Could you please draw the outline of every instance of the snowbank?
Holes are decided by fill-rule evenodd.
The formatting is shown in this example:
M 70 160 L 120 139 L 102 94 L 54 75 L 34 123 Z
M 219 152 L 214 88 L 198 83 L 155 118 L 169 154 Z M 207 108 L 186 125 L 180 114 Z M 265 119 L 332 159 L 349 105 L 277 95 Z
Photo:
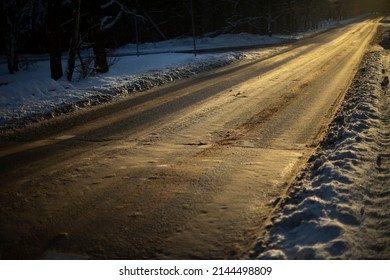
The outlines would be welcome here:
M 204 37 L 196 39 L 196 46 L 197 50 L 205 50 L 225 48 L 229 48 L 253 46 L 265 46 L 279 44 L 292 40 L 292 37 L 280 36 L 277 35 L 272 37 L 245 33 L 241 33 L 239 34 L 224 34 L 214 37 Z M 139 52 L 143 54 L 167 52 L 189 52 L 193 50 L 193 38 L 187 37 L 152 43 L 139 44 Z M 130 54 L 135 55 L 137 47 L 135 44 L 129 44 L 115 51 L 116 54 Z

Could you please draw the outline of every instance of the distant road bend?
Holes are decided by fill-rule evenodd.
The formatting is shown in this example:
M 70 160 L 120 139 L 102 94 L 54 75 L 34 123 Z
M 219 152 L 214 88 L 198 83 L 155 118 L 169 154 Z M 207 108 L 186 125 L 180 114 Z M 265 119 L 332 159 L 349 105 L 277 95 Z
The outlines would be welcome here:
M 0 255 L 2 259 L 27 258 L 83 257 L 97 259 L 215 259 L 248 258 L 248 253 L 259 234 L 269 222 L 268 218 L 279 198 L 285 195 L 289 184 L 313 152 L 338 108 L 364 54 L 375 34 L 379 20 L 365 20 L 292 44 L 286 51 L 267 59 L 246 61 L 148 91 L 115 103 L 86 110 L 31 126 L 13 135 L 1 138 L 0 157 Z

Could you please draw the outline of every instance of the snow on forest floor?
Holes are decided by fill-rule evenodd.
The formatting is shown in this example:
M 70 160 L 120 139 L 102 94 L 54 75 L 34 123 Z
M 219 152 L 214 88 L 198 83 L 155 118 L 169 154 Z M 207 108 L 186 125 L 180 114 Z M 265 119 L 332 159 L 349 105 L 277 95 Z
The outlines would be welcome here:
M 64 77 L 57 81 L 50 79 L 50 68 L 48 56 L 31 56 L 19 73 L 13 75 L 7 74 L 7 66 L 4 58 L 0 59 L 0 130 L 24 125 L 29 122 L 52 117 L 84 107 L 101 103 L 126 94 L 139 92 L 174 80 L 188 77 L 236 62 L 243 59 L 251 59 L 270 56 L 284 48 L 283 46 L 265 48 L 250 52 L 238 52 L 202 53 L 195 57 L 192 53 L 175 53 L 182 51 L 191 51 L 193 42 L 191 38 L 182 38 L 156 43 L 148 43 L 140 45 L 140 52 L 148 55 L 135 56 L 137 46 L 131 44 L 114 51 L 115 56 L 109 72 L 84 79 L 80 79 L 80 73 L 74 73 L 74 81 L 68 82 Z M 295 40 L 310 36 L 341 24 L 347 24 L 357 19 L 352 19 L 339 22 L 330 20 L 320 23 L 319 29 L 289 36 L 278 36 L 270 37 L 244 33 L 240 34 L 227 34 L 214 37 L 204 37 L 197 40 L 198 49 L 216 49 L 224 47 L 266 46 L 280 44 L 287 41 Z M 66 55 L 62 64 L 66 66 Z M 85 52 L 85 56 L 92 55 Z
M 289 192 L 272 219 L 264 242 L 260 238 L 252 257 L 263 259 L 390 259 L 390 94 L 389 85 L 390 51 L 377 48 L 367 53 L 347 95 L 329 130 L 328 135 L 316 153 L 311 158 L 307 166 L 297 178 L 290 188 Z M 386 31 L 388 37 L 381 45 L 390 47 L 390 31 Z

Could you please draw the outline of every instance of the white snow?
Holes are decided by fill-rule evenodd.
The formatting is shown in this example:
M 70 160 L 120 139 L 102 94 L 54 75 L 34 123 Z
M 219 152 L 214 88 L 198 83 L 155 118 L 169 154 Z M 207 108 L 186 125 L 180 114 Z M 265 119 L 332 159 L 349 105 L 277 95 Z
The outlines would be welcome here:
M 223 48 L 229 48 L 251 46 L 258 46 L 279 44 L 294 38 L 286 36 L 272 36 L 274 37 L 256 35 L 247 33 L 241 33 L 239 34 L 223 34 L 216 37 L 204 37 L 196 39 L 196 49 L 200 51 L 203 50 Z M 147 43 L 139 45 L 139 52 L 145 54 L 150 53 L 167 52 L 193 51 L 193 38 L 189 37 L 185 38 L 180 38 L 154 43 Z M 136 54 L 136 50 L 137 46 L 134 44 L 130 44 L 117 50 L 116 53 L 132 54 Z
M 191 51 L 193 44 L 192 38 L 182 38 L 156 43 L 147 43 L 139 46 L 139 52 L 147 55 L 135 56 L 137 46 L 130 44 L 113 52 L 117 56 L 109 72 L 85 79 L 81 79 L 80 74 L 74 73 L 74 81 L 69 82 L 64 78 L 57 81 L 50 79 L 49 60 L 47 56 L 40 56 L 30 57 L 30 62 L 25 64 L 25 69 L 14 75 L 8 74 L 5 59 L 0 58 L 0 129 L 12 126 L 27 119 L 35 119 L 46 118 L 59 113 L 55 112 L 59 108 L 68 108 L 59 112 L 65 112 L 71 107 L 75 109 L 80 106 L 97 103 L 122 94 L 139 91 L 177 79 L 188 77 L 197 73 L 226 65 L 242 59 L 250 59 L 267 55 L 275 50 L 270 48 L 244 54 L 240 52 L 227 52 L 199 54 L 195 57 L 192 53 L 174 53 L 180 51 Z M 292 36 L 278 36 L 270 37 L 244 33 L 240 34 L 227 34 L 214 37 L 204 37 L 197 40 L 197 49 L 201 50 L 245 46 L 258 46 L 278 44 L 313 34 L 335 25 L 349 23 L 350 21 L 339 22 L 330 20 L 321 24 L 322 29 Z M 62 66 L 66 66 L 65 55 Z M 83 55 L 92 55 L 85 52 Z

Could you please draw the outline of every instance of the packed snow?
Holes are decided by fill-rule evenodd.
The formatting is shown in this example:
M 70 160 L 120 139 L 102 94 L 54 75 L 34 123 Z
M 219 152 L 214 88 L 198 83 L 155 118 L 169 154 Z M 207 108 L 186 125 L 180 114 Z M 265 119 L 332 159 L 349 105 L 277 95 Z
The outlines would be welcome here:
M 251 52 L 234 51 L 209 52 L 214 49 L 256 46 L 266 46 L 275 45 L 309 36 L 341 24 L 347 24 L 353 20 L 347 20 L 342 22 L 330 20 L 319 23 L 319 29 L 314 30 L 304 33 L 287 36 L 276 35 L 272 37 L 243 33 L 239 34 L 225 34 L 215 37 L 209 37 L 205 36 L 196 40 L 198 50 L 208 50 L 208 53 L 201 52 L 196 56 L 191 53 L 193 44 L 192 38 L 183 38 L 154 43 L 146 43 L 138 46 L 140 56 L 136 56 L 137 45 L 131 44 L 114 51 L 110 61 L 111 65 L 109 73 L 101 74 L 83 79 L 80 73 L 75 73 L 72 83 L 63 78 L 57 81 L 50 79 L 50 71 L 49 60 L 47 56 L 29 56 L 23 64 L 23 69 L 15 75 L 8 74 L 5 59 L 0 57 L 0 129 L 23 125 L 27 122 L 51 117 L 83 107 L 100 103 L 125 94 L 138 92 L 178 79 L 189 77 L 205 71 L 228 65 L 243 59 L 250 59 L 267 56 L 276 52 L 282 47 L 265 48 Z M 66 55 L 64 55 L 63 66 L 66 67 Z M 91 53 L 83 52 L 83 56 L 91 56 Z
M 390 144 L 389 140 L 390 104 L 389 76 L 390 52 L 386 50 L 375 50 L 367 54 L 347 96 L 330 129 L 327 137 L 315 155 L 311 158 L 307 167 L 292 185 L 287 197 L 282 203 L 279 212 L 274 215 L 267 241 L 260 240 L 257 249 L 259 259 L 390 259 Z

